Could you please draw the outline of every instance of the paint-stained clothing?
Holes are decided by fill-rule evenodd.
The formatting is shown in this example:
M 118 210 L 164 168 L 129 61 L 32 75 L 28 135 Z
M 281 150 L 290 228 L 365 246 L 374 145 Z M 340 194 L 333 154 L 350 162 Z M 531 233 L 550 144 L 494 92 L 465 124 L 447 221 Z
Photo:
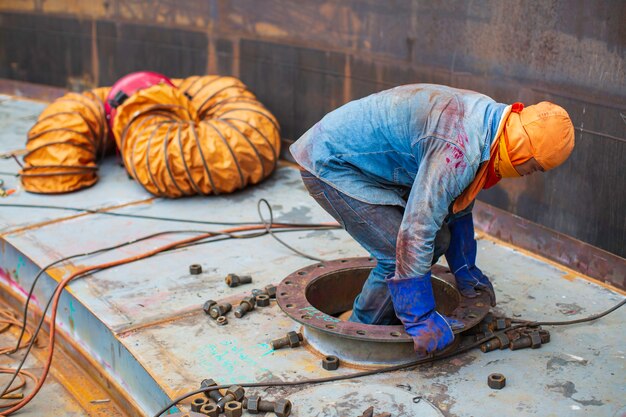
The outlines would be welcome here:
M 403 278 L 425 275 L 431 269 L 434 239 L 448 213 L 451 204 L 473 180 L 480 164 L 489 160 L 490 148 L 506 105 L 498 103 L 486 96 L 475 92 L 436 85 L 418 84 L 393 88 L 349 103 L 328 114 L 289 148 L 297 162 L 309 172 L 346 195 L 370 204 L 405 206 L 402 223 L 398 235 L 396 253 L 396 277 Z

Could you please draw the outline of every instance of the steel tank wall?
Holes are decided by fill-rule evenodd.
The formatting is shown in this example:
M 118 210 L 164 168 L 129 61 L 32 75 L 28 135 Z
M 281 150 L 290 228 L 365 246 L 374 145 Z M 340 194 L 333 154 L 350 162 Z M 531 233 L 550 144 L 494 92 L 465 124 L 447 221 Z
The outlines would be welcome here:
M 130 71 L 149 69 L 177 77 L 209 72 L 239 76 L 280 119 L 285 139 L 293 141 L 324 114 L 346 102 L 399 84 L 419 82 L 439 83 L 480 91 L 502 102 L 522 101 L 529 104 L 543 100 L 553 101 L 568 109 L 576 128 L 576 149 L 566 164 L 555 171 L 518 180 L 509 180 L 480 195 L 481 200 L 626 258 L 626 185 L 622 172 L 626 166 L 626 62 L 623 50 L 626 43 L 626 1 L 604 0 L 539 1 L 485 0 L 466 1 L 286 0 L 97 0 L 86 2 L 67 0 L 0 0 L 0 77 L 78 89 L 109 84 Z

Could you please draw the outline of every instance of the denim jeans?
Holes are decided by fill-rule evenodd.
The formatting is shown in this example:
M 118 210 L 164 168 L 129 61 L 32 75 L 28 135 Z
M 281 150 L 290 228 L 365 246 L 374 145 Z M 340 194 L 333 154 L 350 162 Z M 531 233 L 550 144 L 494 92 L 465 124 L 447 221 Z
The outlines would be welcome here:
M 377 264 L 370 273 L 360 293 L 354 301 L 353 312 L 350 321 L 371 324 L 400 324 L 395 314 L 391 298 L 385 281 L 385 277 L 395 272 L 397 235 L 403 218 L 404 208 L 400 206 L 390 205 L 375 205 L 366 203 L 350 197 L 325 183 L 307 171 L 302 171 L 301 175 L 305 186 L 311 195 L 325 211 L 335 218 L 347 232 L 377 260 Z M 435 249 L 433 259 L 434 264 L 446 250 L 450 240 L 450 233 L 445 223 L 435 239 Z

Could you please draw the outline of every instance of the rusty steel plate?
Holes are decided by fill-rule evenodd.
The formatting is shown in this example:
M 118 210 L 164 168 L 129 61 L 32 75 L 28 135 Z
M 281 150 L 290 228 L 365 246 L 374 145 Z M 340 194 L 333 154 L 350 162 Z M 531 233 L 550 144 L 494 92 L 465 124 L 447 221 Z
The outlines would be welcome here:
M 383 342 L 396 343 L 413 341 L 401 325 L 370 325 L 345 321 L 338 318 L 340 314 L 351 309 L 354 299 L 359 293 L 371 269 L 377 264 L 374 258 L 359 257 L 341 259 L 313 264 L 290 274 L 278 285 L 276 298 L 280 307 L 288 316 L 308 329 L 352 339 L 371 342 Z M 478 324 L 489 311 L 490 303 L 488 294 L 484 293 L 473 299 L 462 297 L 456 288 L 455 279 L 448 269 L 439 265 L 434 265 L 432 269 L 432 282 L 438 311 L 464 323 L 465 327 L 454 332 L 458 333 L 465 331 Z

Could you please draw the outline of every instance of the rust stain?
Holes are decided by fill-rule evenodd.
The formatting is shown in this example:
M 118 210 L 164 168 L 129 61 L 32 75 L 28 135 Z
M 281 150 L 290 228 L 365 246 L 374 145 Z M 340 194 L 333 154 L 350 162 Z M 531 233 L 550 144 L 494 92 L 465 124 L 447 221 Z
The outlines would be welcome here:
M 80 214 L 67 216 L 59 219 L 55 219 L 47 221 L 37 223 L 33 224 L 6 232 L 0 234 L 0 238 L 1 237 L 7 236 L 11 234 L 16 234 L 27 231 L 43 227 L 47 225 L 57 223 L 62 221 L 69 220 L 83 216 L 88 213 L 82 213 Z
M 140 331 L 165 324 L 169 324 L 173 322 L 178 322 L 197 315 L 202 316 L 205 314 L 202 309 L 201 303 L 197 303 L 199 304 L 196 306 L 189 307 L 181 311 L 177 314 L 169 316 L 163 316 L 156 320 L 149 321 L 132 326 L 126 327 L 122 329 L 115 329 L 116 334 L 120 339 Z M 229 303 L 234 306 L 238 305 L 239 301 L 246 296 L 251 295 L 251 291 L 238 294 L 234 294 L 224 298 L 215 300 L 219 303 Z
M 115 416 L 124 416 L 128 415 L 115 399 L 116 396 L 122 395 L 123 390 L 120 389 L 118 393 L 114 394 L 104 388 L 93 379 L 89 375 L 85 369 L 78 365 L 68 353 L 63 348 L 59 348 L 59 342 L 55 350 L 55 362 L 63 365 L 51 367 L 51 373 L 55 378 L 65 389 L 80 405 L 87 413 L 87 415 L 100 417 Z M 34 356 L 41 361 L 46 361 L 47 349 L 34 349 Z M 100 365 L 94 362 L 83 352 L 83 356 L 95 367 L 91 369 L 101 369 Z M 68 344 L 73 344 L 72 340 L 63 334 L 63 343 Z M 72 350 L 80 350 L 80 348 L 73 346 Z M 110 401 L 104 402 L 98 400 L 108 399 Z M 106 375 L 106 371 L 101 373 Z
M 232 67 L 232 76 L 236 78 L 240 78 L 240 42 L 233 42 L 233 47 L 232 64 L 231 69 Z
M 94 1 L 86 2 L 78 0 L 46 0 L 45 2 L 41 2 L 43 5 L 43 12 L 51 14 L 53 13 L 74 14 L 84 18 L 93 17 L 101 17 L 105 15 L 107 1 Z
M 286 37 L 288 34 L 288 32 L 278 26 L 265 22 L 260 22 L 255 24 L 255 29 L 256 33 L 263 36 L 272 37 Z
M 27 1 L 21 0 L 23 1 L 9 0 L 0 0 L 0 10 L 7 11 L 19 11 L 24 12 L 24 11 L 28 12 L 37 11 L 35 6 L 35 2 L 31 1 Z
M 541 256 L 536 253 L 514 245 L 504 240 L 498 238 L 491 235 L 485 234 L 483 238 L 491 241 L 499 245 L 513 249 L 518 252 L 539 260 L 556 268 L 563 271 L 565 273 L 563 277 L 569 281 L 574 281 L 575 278 L 586 280 L 602 287 L 608 289 L 621 295 L 626 296 L 626 290 L 621 289 L 611 284 L 599 280 L 572 269 L 564 265 Z
M 75 265 L 70 263 L 62 266 L 50 268 L 46 271 L 49 276 L 55 281 L 59 283 L 66 277 L 83 268 L 87 266 L 81 264 Z M 74 295 L 71 286 L 67 285 L 64 289 L 68 293 Z
M 349 102 L 352 98 L 352 78 L 351 57 L 347 53 L 345 57 L 344 70 L 343 96 L 343 102 L 345 103 Z M 335 104 L 333 102 L 333 107 Z
M 298 369 L 311 373 L 319 373 L 321 360 L 326 356 L 317 350 L 305 340 L 301 343 L 300 348 L 304 349 L 312 355 L 317 360 L 311 361 L 311 357 L 304 358 L 300 361 L 298 361 Z M 383 369 L 389 366 L 384 365 L 364 364 L 351 363 L 343 361 L 342 360 L 340 368 L 343 369 L 350 369 L 359 371 L 363 371 L 379 369 Z
M 182 320 L 186 318 L 205 313 L 201 310 L 201 306 L 189 308 L 175 315 L 165 317 L 159 320 L 155 320 L 139 324 L 125 328 L 117 333 L 118 338 L 123 338 L 145 329 L 155 327 L 160 325 Z
M 9 231 L 4 233 L 0 233 L 0 238 L 5 236 L 12 235 L 20 233 L 27 231 L 36 229 L 52 224 L 59 223 L 64 221 L 73 219 L 89 215 L 99 214 L 97 212 L 93 212 L 89 211 L 91 212 L 86 212 L 59 218 L 47 221 L 36 223 Z M 95 209 L 99 212 L 106 212 L 117 209 L 136 205 L 143 204 L 151 203 L 156 199 L 154 197 L 141 200 L 135 201 L 118 205 L 103 208 Z
M 26 82 L 7 79 L 0 79 L 0 93 L 16 98 L 20 100 L 25 100 L 42 103 L 48 103 L 62 96 L 67 93 L 67 89 L 58 87 L 47 86 L 39 84 L 35 84 Z
M 238 25 L 244 25 L 245 22 L 244 21 L 243 16 L 239 15 L 241 14 L 230 13 L 228 17 L 231 22 Z
M 57 342 L 55 352 L 55 358 L 51 370 L 51 374 L 63 387 L 88 415 L 97 417 L 139 415 L 139 409 L 130 397 L 126 398 L 123 390 L 113 381 L 108 379 L 107 373 L 101 370 L 101 366 L 88 355 L 70 338 L 62 330 L 57 332 Z M 47 340 L 47 332 L 43 329 L 32 352 L 33 356 L 41 363 L 46 362 L 48 351 L 47 346 L 41 347 L 39 340 Z M 40 319 L 41 311 L 34 306 L 34 315 L 29 325 L 34 325 L 35 321 Z M 4 293 L 9 297 L 18 300 L 18 294 L 8 289 Z M 107 379 L 104 386 L 95 378 L 94 374 Z M 11 328 L 10 333 L 17 338 L 17 328 Z M 78 354 L 84 363 L 76 360 Z M 68 412 L 72 404 L 67 404 Z M 8 307 L 3 302 L 1 307 Z
M 565 235 L 511 214 L 503 210 L 478 201 L 475 207 L 475 225 L 477 229 L 487 233 L 494 241 L 506 246 L 514 248 L 542 260 L 547 263 L 585 277 L 584 279 L 597 280 L 604 286 L 626 290 L 626 283 L 622 271 L 626 271 L 626 263 L 623 258 Z
M 207 68 L 209 74 L 217 74 L 217 52 L 214 38 L 209 36 L 208 47 L 208 51 L 207 53 L 208 57 Z
M 91 62 L 93 74 L 93 82 L 95 86 L 99 85 L 100 76 L 99 71 L 98 45 L 97 32 L 97 25 L 95 20 L 92 20 L 91 25 Z

